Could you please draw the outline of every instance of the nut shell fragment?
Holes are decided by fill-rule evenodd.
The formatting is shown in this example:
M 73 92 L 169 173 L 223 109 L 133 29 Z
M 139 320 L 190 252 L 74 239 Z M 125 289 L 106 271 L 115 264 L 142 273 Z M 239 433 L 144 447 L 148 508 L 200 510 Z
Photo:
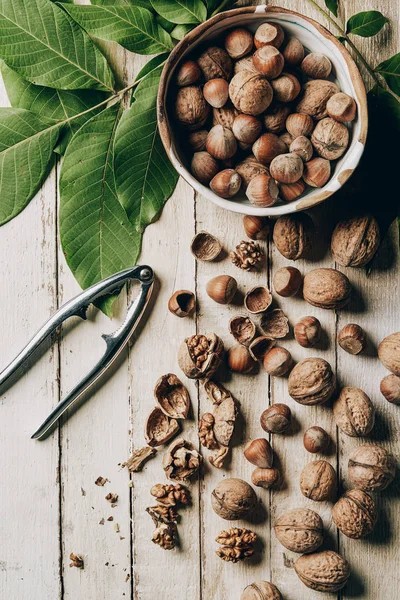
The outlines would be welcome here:
M 202 457 L 195 449 L 192 443 L 187 441 L 182 438 L 178 438 L 170 445 L 163 458 L 163 468 L 168 479 L 182 481 L 189 479 L 199 468 L 202 462 Z
M 332 519 L 340 531 L 348 537 L 358 539 L 367 535 L 374 529 L 378 516 L 374 501 L 368 494 L 361 490 L 348 490 L 337 502 L 332 509 Z
M 222 245 L 216 237 L 209 233 L 205 231 L 199 231 L 193 239 L 191 243 L 191 251 L 194 256 L 199 260 L 206 261 L 212 261 L 217 259 L 220 254 L 222 250 Z
M 133 452 L 130 458 L 125 462 L 121 464 L 122 468 L 127 467 L 129 472 L 136 472 L 141 471 L 145 463 L 150 459 L 156 455 L 157 449 L 146 446 Z
M 323 523 L 321 517 L 313 510 L 302 508 L 290 510 L 284 513 L 275 523 L 274 527 L 275 533 L 280 543 L 288 549 L 294 552 L 301 553 L 305 553 L 314 552 L 323 543 Z
M 147 418 L 145 426 L 145 440 L 149 446 L 154 447 L 162 445 L 166 443 L 179 432 L 180 428 L 178 421 L 169 417 L 158 406 L 153 408 Z
M 258 314 L 263 312 L 268 309 L 272 302 L 272 297 L 271 293 L 267 287 L 263 286 L 256 286 L 251 289 L 246 293 L 244 301 L 245 308 L 252 314 Z
M 235 401 L 232 397 L 228 397 L 219 404 L 215 406 L 213 414 L 214 418 L 214 434 L 217 441 L 220 445 L 227 447 L 229 446 L 233 435 L 237 416 L 237 405 Z
M 229 322 L 229 330 L 230 332 L 237 342 L 246 346 L 249 346 L 252 342 L 256 334 L 256 327 L 254 323 L 247 317 L 243 315 L 238 315 L 231 318 Z
M 155 398 L 158 405 L 165 414 L 174 419 L 186 419 L 188 415 L 190 407 L 190 397 L 187 389 L 176 375 L 169 373 L 160 377 L 156 384 L 154 392 Z
M 279 339 L 283 338 L 287 336 L 289 332 L 289 323 L 288 319 L 284 313 L 281 309 L 275 309 L 265 313 L 262 317 L 260 323 L 260 328 L 262 332 L 267 338 L 272 339 Z
M 343 588 L 346 584 L 350 575 L 350 568 L 348 562 L 341 556 L 335 552 L 331 551 L 324 551 L 311 554 L 306 554 L 297 559 L 294 565 L 295 571 L 302 582 L 309 588 L 317 591 L 330 593 L 335 592 Z
M 251 356 L 254 360 L 261 361 L 265 358 L 266 355 L 271 349 L 274 345 L 275 341 L 270 339 L 265 336 L 260 336 L 253 340 L 249 346 L 249 352 Z

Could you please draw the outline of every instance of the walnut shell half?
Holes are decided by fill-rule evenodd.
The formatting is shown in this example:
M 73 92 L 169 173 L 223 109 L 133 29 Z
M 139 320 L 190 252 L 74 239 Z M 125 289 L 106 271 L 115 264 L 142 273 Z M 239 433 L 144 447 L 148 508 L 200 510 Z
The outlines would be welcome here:
M 176 375 L 169 373 L 160 377 L 156 384 L 154 393 L 157 404 L 166 415 L 174 419 L 186 419 L 188 415 L 190 407 L 190 397 L 187 389 Z
M 395 462 L 393 456 L 383 448 L 373 444 L 369 444 L 358 447 L 352 454 L 349 459 L 348 466 L 348 475 L 351 482 L 357 489 L 361 489 L 365 491 L 376 491 L 385 489 L 393 480 L 395 475 Z
M 180 428 L 178 421 L 169 417 L 158 406 L 153 408 L 146 419 L 145 428 L 145 440 L 149 446 L 154 447 L 162 445 L 166 443 L 179 432 Z
M 230 397 L 223 400 L 222 402 L 215 406 L 213 413 L 214 419 L 214 424 L 213 428 L 215 437 L 218 443 L 223 446 L 228 447 L 231 441 L 233 435 L 238 412 L 237 409 L 237 405 L 235 401 L 232 397 Z
M 346 434 L 352 437 L 361 437 L 366 435 L 372 430 L 375 420 L 375 409 L 370 399 L 361 389 L 349 387 L 344 387 L 341 391 L 339 396 L 335 401 L 333 407 L 334 418 L 338 427 Z
M 299 553 L 306 553 L 313 552 L 323 543 L 323 523 L 321 518 L 315 511 L 308 509 L 294 509 L 286 512 L 277 520 L 274 526 L 275 533 L 281 544 L 291 551 Z
M 187 441 L 182 438 L 177 438 L 169 447 L 163 458 L 163 468 L 168 479 L 182 481 L 189 479 L 199 468 L 202 462 L 202 458 L 201 456 L 194 447 L 192 443 Z
M 178 355 L 178 362 L 181 369 L 188 378 L 195 379 L 200 379 L 211 376 L 217 369 L 220 365 L 224 349 L 222 341 L 215 333 L 203 335 L 194 335 L 188 338 L 181 344 Z
M 340 531 L 348 537 L 358 539 L 369 534 L 373 529 L 377 521 L 378 516 L 374 501 L 368 494 L 361 490 L 348 490 L 336 503 L 332 509 L 332 519 Z
M 332 235 L 331 246 L 332 254 L 336 262 L 343 266 L 358 267 L 364 266 L 370 262 L 379 247 L 380 239 L 380 233 L 378 224 L 375 218 L 371 216 L 363 216 L 361 217 L 355 217 L 346 221 L 339 222 L 336 227 Z
M 294 565 L 295 571 L 302 582 L 309 588 L 317 591 L 330 593 L 338 591 L 344 587 L 350 575 L 350 568 L 348 563 L 342 556 L 330 550 L 311 554 L 306 554 L 297 559 Z
M 348 302 L 350 298 L 351 288 L 350 280 L 341 272 L 331 268 L 320 268 L 310 271 L 305 275 L 303 283 L 303 297 L 308 303 L 314 306 L 325 309 L 331 309 L 335 310 L 344 307 Z
M 321 358 L 309 358 L 301 361 L 295 365 L 289 376 L 288 385 L 288 390 L 291 397 L 301 404 L 310 405 L 322 404 L 331 398 L 335 390 L 335 377 L 328 362 Z
M 276 309 L 266 312 L 262 317 L 260 323 L 260 328 L 265 337 L 272 340 L 284 338 L 288 335 L 289 331 L 289 323 L 288 319 L 284 313 L 281 309 Z

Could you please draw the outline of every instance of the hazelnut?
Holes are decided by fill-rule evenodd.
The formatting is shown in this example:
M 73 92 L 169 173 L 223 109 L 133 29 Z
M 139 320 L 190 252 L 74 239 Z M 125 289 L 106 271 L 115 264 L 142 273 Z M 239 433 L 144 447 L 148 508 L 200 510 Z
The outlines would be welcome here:
M 328 115 L 337 121 L 342 122 L 348 122 L 353 121 L 356 115 L 357 107 L 354 99 L 350 96 L 342 92 L 333 95 L 328 101 L 326 106 Z
M 300 68 L 303 73 L 308 77 L 315 79 L 327 79 L 331 73 L 332 67 L 331 61 L 324 55 L 319 53 L 311 52 L 304 58 L 301 64 Z
M 375 420 L 375 410 L 370 399 L 361 389 L 349 387 L 344 387 L 341 391 L 339 396 L 335 401 L 333 405 L 333 412 L 336 423 L 340 430 L 352 437 L 361 437 L 366 435 L 372 430 Z
M 305 275 L 303 282 L 303 297 L 308 303 L 319 308 L 336 310 L 342 308 L 347 304 L 350 298 L 351 289 L 351 285 L 347 277 L 342 273 L 334 269 L 326 268 L 319 268 L 311 271 Z
M 264 125 L 267 131 L 274 133 L 279 133 L 285 129 L 285 125 L 287 118 L 290 113 L 290 107 L 283 104 L 277 103 L 272 106 L 270 106 L 267 112 L 263 116 Z
M 287 130 L 294 139 L 300 136 L 310 136 L 313 130 L 314 126 L 314 122 L 311 116 L 306 114 L 296 113 L 292 113 L 287 117 L 285 125 Z
M 206 142 L 208 131 L 206 130 L 199 130 L 193 132 L 189 134 L 188 138 L 188 142 L 190 149 L 194 152 L 200 152 L 206 150 Z
M 232 300 L 237 290 L 237 284 L 236 280 L 232 277 L 227 275 L 222 275 L 215 277 L 208 282 L 206 287 L 206 291 L 209 297 L 219 304 L 229 304 Z
M 369 263 L 375 254 L 380 244 L 380 233 L 378 224 L 375 218 L 371 216 L 362 216 L 353 218 L 338 223 L 332 235 L 331 246 L 332 254 L 336 262 L 343 266 L 359 267 L 364 266 Z
M 294 327 L 294 335 L 297 342 L 303 347 L 308 348 L 315 347 L 318 343 L 320 339 L 321 333 L 321 324 L 319 320 L 315 317 L 311 316 L 306 316 L 299 320 Z
M 313 149 L 312 145 L 310 141 L 307 137 L 303 136 L 299 136 L 293 140 L 290 146 L 290 152 L 297 154 L 301 158 L 304 163 L 310 160 L 313 154 Z
M 364 332 L 360 326 L 355 324 L 348 324 L 342 328 L 338 335 L 338 342 L 341 348 L 350 354 L 357 355 L 364 351 L 367 345 L 367 344 Z
M 269 311 L 262 316 L 260 323 L 260 328 L 263 334 L 270 339 L 280 339 L 285 337 L 289 332 L 289 324 L 288 319 L 284 313 L 281 309 L 273 309 L 275 310 Z
M 239 114 L 235 119 L 233 123 L 232 130 L 235 137 L 238 141 L 248 144 L 252 144 L 259 136 L 261 132 L 262 128 L 261 122 L 255 117 L 251 115 Z
M 380 344 L 378 348 L 378 355 L 380 360 L 385 367 L 395 375 L 400 376 L 400 332 L 396 332 L 386 337 Z
M 267 133 L 260 136 L 253 145 L 252 149 L 255 157 L 261 164 L 269 165 L 274 158 L 279 155 L 284 153 L 286 150 L 286 145 L 279 137 L 272 133 Z
M 350 568 L 348 562 L 341 556 L 335 552 L 329 550 L 310 554 L 305 554 L 298 558 L 294 564 L 295 571 L 301 581 L 308 587 L 313 590 L 330 593 L 336 592 L 345 586 L 350 576 Z
M 291 73 L 283 72 L 279 77 L 271 81 L 271 85 L 273 90 L 274 99 L 280 102 L 292 102 L 299 94 L 301 90 L 301 86 L 297 78 L 293 75 Z
M 268 288 L 264 286 L 255 286 L 248 291 L 245 296 L 244 301 L 244 305 L 246 309 L 249 312 L 253 314 L 258 314 L 263 312 L 268 309 L 272 302 L 272 296 Z
M 278 198 L 279 190 L 275 180 L 270 175 L 264 174 L 259 174 L 252 178 L 246 190 L 246 195 L 252 205 L 258 207 L 269 207 L 276 203 Z
M 175 81 L 179 87 L 190 86 L 197 82 L 201 78 L 201 73 L 200 69 L 198 65 L 195 61 L 191 60 L 187 60 L 181 64 L 177 72 Z
M 179 89 L 175 101 L 175 115 L 180 124 L 190 130 L 200 129 L 205 123 L 208 117 L 209 111 L 209 107 L 204 98 L 201 88 L 196 86 L 187 86 Z
M 330 177 L 331 173 L 330 161 L 323 158 L 318 157 L 309 161 L 304 164 L 303 177 L 306 184 L 312 187 L 323 187 Z
M 296 106 L 296 112 L 306 114 L 318 120 L 327 117 L 327 112 L 326 105 L 330 97 L 340 91 L 337 85 L 330 81 L 319 79 L 317 80 L 310 80 L 303 85 L 301 96 Z
M 270 172 L 272 176 L 276 181 L 289 184 L 294 183 L 301 178 L 303 171 L 303 161 L 297 154 L 291 153 L 281 154 L 273 159 L 270 165 Z
M 304 191 L 306 186 L 303 180 L 299 179 L 296 183 L 287 184 L 281 183 L 279 187 L 279 194 L 281 199 L 287 202 L 292 201 L 300 196 Z
M 287 42 L 282 52 L 286 63 L 292 66 L 299 64 L 303 60 L 304 56 L 304 48 L 302 44 L 298 39 L 294 37 L 290 37 Z
M 323 543 L 323 523 L 321 518 L 317 513 L 312 510 L 304 508 L 300 508 L 287 511 L 275 522 L 274 529 L 277 538 L 282 545 L 293 552 L 304 553 L 314 552 Z
M 205 151 L 195 152 L 192 159 L 191 164 L 191 171 L 194 176 L 200 183 L 204 184 L 208 184 L 215 176 L 219 172 L 219 167 L 218 163 L 215 158 Z
M 222 518 L 228 520 L 237 520 L 245 517 L 257 506 L 257 497 L 252 487 L 246 482 L 240 479 L 234 478 L 228 478 L 222 480 L 213 491 L 211 497 L 212 507 L 216 514 Z
M 256 333 L 256 327 L 254 323 L 250 319 L 250 318 L 243 315 L 238 315 L 231 318 L 229 322 L 229 330 L 232 335 L 236 341 L 245 346 L 249 346 L 252 341 L 255 337 Z
M 305 213 L 299 213 L 297 214 L 285 215 L 278 218 L 275 224 L 273 232 L 273 239 L 276 247 L 281 254 L 286 258 L 293 260 L 306 257 L 310 253 L 311 247 L 311 234 L 313 230 L 313 223 L 310 217 Z
M 224 106 L 228 100 L 229 96 L 229 85 L 227 81 L 223 79 L 211 79 L 204 85 L 203 90 L 203 94 L 205 99 L 212 107 L 216 108 L 220 108 Z
M 244 188 L 246 190 L 251 180 L 256 176 L 262 174 L 269 175 L 269 169 L 264 165 L 257 161 L 254 156 L 250 156 L 241 162 L 237 164 L 235 168 L 241 177 Z
M 225 49 L 214 46 L 205 50 L 198 59 L 198 63 L 206 81 L 216 78 L 222 78 L 228 81 L 232 73 L 232 67 L 233 69 L 232 61 Z
M 289 395 L 297 402 L 304 405 L 316 405 L 321 404 L 329 400 L 335 392 L 335 377 L 332 371 L 330 364 L 322 358 L 308 358 L 297 363 L 289 375 L 288 386 Z
M 249 215 L 245 215 L 243 218 L 243 224 L 245 232 L 248 237 L 253 240 L 264 240 L 268 239 L 269 234 L 270 230 L 270 222 L 267 217 L 261 217 Z
M 284 33 L 282 28 L 278 24 L 265 22 L 266 23 L 261 24 L 256 31 L 254 38 L 254 42 L 257 49 L 267 45 L 272 46 L 279 48 L 283 42 L 284 38 Z
M 303 470 L 300 476 L 300 488 L 303 495 L 308 498 L 314 501 L 322 501 L 332 499 L 336 489 L 336 473 L 331 464 L 324 460 L 317 460 L 309 463 Z
M 270 443 L 266 439 L 262 438 L 258 438 L 247 443 L 244 450 L 244 455 L 247 460 L 252 464 L 260 468 L 271 468 L 273 461 L 273 454 L 272 449 Z
M 231 130 L 221 125 L 216 125 L 209 131 L 206 142 L 206 149 L 215 159 L 224 160 L 231 158 L 236 153 L 237 147 L 237 142 Z
M 348 462 L 348 476 L 354 487 L 368 492 L 373 491 L 385 490 L 393 480 L 395 475 L 395 462 L 393 456 L 383 448 L 373 444 L 358 447 L 351 455 Z
M 178 363 L 181 369 L 188 378 L 193 379 L 210 378 L 220 365 L 224 351 L 224 346 L 222 340 L 213 333 L 208 335 L 196 334 L 186 338 L 179 348 L 178 357 Z
M 241 178 L 239 174 L 233 169 L 226 169 L 216 174 L 210 183 L 210 187 L 214 193 L 223 198 L 229 199 L 236 195 L 240 189 L 241 185 Z
M 249 352 L 253 359 L 257 361 L 263 361 L 266 355 L 271 349 L 274 345 L 275 341 L 270 339 L 265 336 L 259 336 L 250 343 L 249 348 Z
M 163 412 L 159 406 L 157 406 L 152 409 L 147 418 L 145 424 L 145 431 L 144 436 L 147 444 L 152 447 L 156 447 L 165 444 L 175 436 L 179 432 L 180 428 L 179 424 L 177 420 L 169 417 Z
M 222 245 L 216 237 L 209 233 L 205 231 L 199 231 L 192 240 L 190 249 L 192 253 L 198 260 L 207 261 L 212 261 L 217 259 L 220 254 L 222 250 Z
M 258 115 L 265 111 L 271 103 L 273 95 L 273 90 L 267 80 L 260 74 L 255 74 L 249 71 L 240 71 L 231 80 L 229 86 L 229 95 L 232 102 L 237 109 L 245 114 L 254 115 Z
M 374 501 L 367 493 L 361 490 L 354 489 L 346 492 L 336 503 L 332 509 L 332 518 L 335 524 L 341 532 L 349 538 L 358 539 L 367 535 L 373 530 L 377 522 L 378 516 Z
M 400 377 L 393 374 L 391 374 L 384 377 L 381 381 L 380 386 L 380 390 L 382 394 L 388 402 L 395 404 L 400 404 Z
M 251 356 L 248 349 L 244 345 L 238 344 L 228 349 L 228 366 L 231 371 L 236 373 L 245 374 L 250 374 L 254 373 L 257 367 L 257 363 Z
M 171 373 L 161 376 L 157 381 L 154 392 L 155 399 L 160 409 L 169 417 L 175 419 L 186 419 L 189 413 L 190 407 L 190 397 L 187 389 L 176 375 Z
M 276 403 L 271 406 L 262 412 L 260 419 L 261 426 L 263 430 L 269 433 L 282 433 L 290 427 L 291 421 L 291 412 L 289 407 L 285 404 Z
M 263 581 L 258 581 L 251 584 L 246 587 L 241 595 L 240 600 L 283 600 L 282 596 L 277 587 L 271 583 Z
M 277 468 L 272 468 L 264 469 L 258 468 L 253 471 L 251 477 L 252 483 L 258 487 L 262 487 L 265 489 L 269 489 L 273 487 L 278 487 L 281 479 L 280 473 Z
M 251 52 L 253 47 L 253 37 L 252 33 L 248 30 L 243 28 L 238 28 L 230 31 L 225 38 L 225 48 L 231 58 L 236 59 L 240 59 Z
M 327 117 L 319 121 L 314 130 L 311 137 L 311 141 L 317 153 L 323 158 L 330 160 L 335 160 L 339 158 L 344 154 L 349 142 L 349 131 L 346 126 L 329 117 Z
M 327 432 L 322 428 L 318 426 L 311 426 L 304 434 L 303 439 L 303 443 L 306 450 L 311 453 L 325 453 L 328 449 L 330 445 L 330 438 Z
M 248 56 L 241 59 L 240 59 L 234 63 L 234 74 L 236 74 L 241 71 L 249 71 L 254 73 L 257 74 L 259 73 L 256 68 L 255 68 L 252 60 L 252 56 Z
M 287 152 L 289 149 L 290 145 L 294 138 L 292 136 L 289 132 L 285 132 L 279 136 L 279 139 L 285 144 L 286 148 L 284 152 Z
M 297 268 L 289 266 L 290 267 L 282 267 L 276 271 L 273 277 L 273 285 L 276 293 L 283 297 L 291 297 L 296 295 L 300 288 L 302 281 L 302 276 L 300 272 Z
M 179 290 L 173 294 L 169 300 L 168 304 L 168 308 L 170 312 L 181 318 L 186 317 L 194 310 L 196 302 L 193 292 L 186 290 Z
M 238 111 L 233 107 L 228 107 L 226 106 L 218 109 L 216 108 L 213 109 L 213 123 L 212 121 L 213 126 L 217 125 L 221 125 L 229 129 L 232 129 L 234 120 L 238 114 Z
M 273 376 L 282 377 L 286 375 L 291 369 L 293 364 L 293 360 L 291 355 L 289 351 L 284 348 L 280 347 L 275 347 L 270 350 L 265 356 L 263 361 L 263 365 L 265 370 L 269 375 Z
M 284 66 L 284 60 L 283 56 L 275 46 L 263 46 L 254 53 L 252 58 L 254 67 L 263 75 L 269 79 L 274 79 L 280 75 Z

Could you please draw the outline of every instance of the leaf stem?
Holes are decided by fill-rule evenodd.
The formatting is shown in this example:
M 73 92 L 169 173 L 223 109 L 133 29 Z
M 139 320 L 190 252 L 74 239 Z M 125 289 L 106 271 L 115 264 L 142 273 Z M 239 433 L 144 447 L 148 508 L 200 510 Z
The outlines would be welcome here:
M 212 12 L 211 17 L 212 17 L 219 13 L 223 11 L 225 7 L 230 1 L 231 0 L 223 0 L 219 6 Z

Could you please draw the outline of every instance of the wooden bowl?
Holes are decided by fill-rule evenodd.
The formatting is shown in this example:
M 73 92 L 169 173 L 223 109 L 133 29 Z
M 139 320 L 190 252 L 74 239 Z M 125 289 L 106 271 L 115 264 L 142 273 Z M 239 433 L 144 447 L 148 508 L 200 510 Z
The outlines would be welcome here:
M 159 129 L 162 141 L 171 162 L 182 177 L 197 191 L 211 201 L 221 207 L 234 212 L 262 216 L 276 216 L 307 209 L 324 201 L 341 187 L 349 178 L 358 164 L 364 149 L 368 126 L 367 102 L 365 88 L 357 66 L 344 46 L 327 30 L 313 19 L 292 11 L 278 7 L 260 6 L 251 6 L 237 9 L 218 14 L 188 33 L 177 45 L 171 53 L 163 70 L 160 83 L 157 106 Z M 242 191 L 231 200 L 223 199 L 213 193 L 211 189 L 198 182 L 188 170 L 189 158 L 180 146 L 180 142 L 176 134 L 178 131 L 171 117 L 168 100 L 171 81 L 179 63 L 189 55 L 194 56 L 205 43 L 217 43 L 218 38 L 222 38 L 225 31 L 236 26 L 245 27 L 254 32 L 260 24 L 266 21 L 275 22 L 282 26 L 286 34 L 297 37 L 308 51 L 314 51 L 322 53 L 329 57 L 333 66 L 331 79 L 337 83 L 341 91 L 345 92 L 354 98 L 357 104 L 357 116 L 350 126 L 350 142 L 346 153 L 334 163 L 331 178 L 323 188 L 307 188 L 300 197 L 289 203 L 281 202 L 269 208 L 257 208 L 252 206 Z

